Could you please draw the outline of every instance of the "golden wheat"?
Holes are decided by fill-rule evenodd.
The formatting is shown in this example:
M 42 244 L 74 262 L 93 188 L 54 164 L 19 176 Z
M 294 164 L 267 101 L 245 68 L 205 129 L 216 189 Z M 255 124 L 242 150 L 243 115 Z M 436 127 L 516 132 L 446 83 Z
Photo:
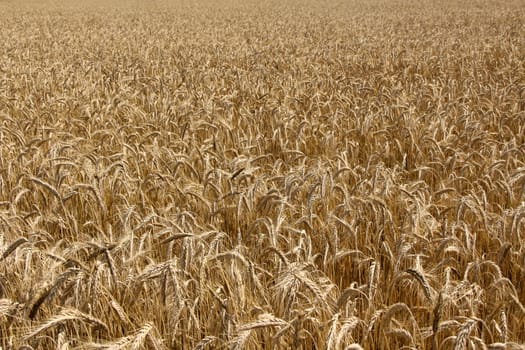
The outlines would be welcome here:
M 525 4 L 519 0 L 420 1 L 352 0 L 335 3 L 316 0 L 253 1 L 114 0 L 62 1 L 0 1 L 0 307 L 0 347 L 11 349 L 207 349 L 222 348 L 249 349 L 523 349 L 525 345 L 525 237 Z

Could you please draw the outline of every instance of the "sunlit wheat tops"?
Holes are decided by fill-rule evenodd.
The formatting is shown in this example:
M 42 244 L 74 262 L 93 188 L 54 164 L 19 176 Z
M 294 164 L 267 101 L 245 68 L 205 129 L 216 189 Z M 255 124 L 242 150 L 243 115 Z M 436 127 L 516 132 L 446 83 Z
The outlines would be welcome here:
M 349 349 L 525 349 L 525 4 L 521 1 L 371 1 L 323 2 L 319 0 L 251 1 L 44 1 L 0 2 L 0 345 L 2 349 Z

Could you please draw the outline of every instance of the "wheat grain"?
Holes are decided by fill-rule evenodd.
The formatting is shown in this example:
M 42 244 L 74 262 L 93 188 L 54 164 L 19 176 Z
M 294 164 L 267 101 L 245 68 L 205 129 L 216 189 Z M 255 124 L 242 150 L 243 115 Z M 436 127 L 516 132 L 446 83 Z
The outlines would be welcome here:
M 161 349 L 226 348 L 430 349 L 504 347 L 515 349 L 525 337 L 522 235 L 525 231 L 525 150 L 523 44 L 524 3 L 518 0 L 456 1 L 437 4 L 430 1 L 350 0 L 328 5 L 319 0 L 180 2 L 156 0 L 150 2 L 25 0 L 0 3 L 0 314 L 4 348 L 134 348 Z

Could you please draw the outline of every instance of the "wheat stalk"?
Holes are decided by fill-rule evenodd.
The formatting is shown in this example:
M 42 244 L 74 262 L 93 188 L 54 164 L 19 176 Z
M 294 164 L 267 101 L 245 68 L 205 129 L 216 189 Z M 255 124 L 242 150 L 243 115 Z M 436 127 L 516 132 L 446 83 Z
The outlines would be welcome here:
M 50 328 L 61 325 L 64 325 L 69 322 L 73 321 L 77 321 L 82 323 L 91 324 L 95 326 L 99 327 L 107 331 L 108 329 L 106 325 L 103 322 L 96 318 L 87 314 L 83 313 L 76 309 L 66 308 L 59 312 L 56 316 L 52 317 L 45 322 L 41 325 L 32 330 L 29 334 L 24 337 L 25 342 L 26 341 L 45 331 Z

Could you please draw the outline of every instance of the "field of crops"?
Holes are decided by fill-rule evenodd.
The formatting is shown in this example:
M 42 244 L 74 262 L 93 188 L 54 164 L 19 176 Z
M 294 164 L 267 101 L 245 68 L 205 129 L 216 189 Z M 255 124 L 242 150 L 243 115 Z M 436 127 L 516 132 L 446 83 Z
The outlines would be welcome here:
M 0 1 L 0 345 L 2 349 L 433 349 L 525 349 L 525 1 L 260 0 L 44 1 Z

